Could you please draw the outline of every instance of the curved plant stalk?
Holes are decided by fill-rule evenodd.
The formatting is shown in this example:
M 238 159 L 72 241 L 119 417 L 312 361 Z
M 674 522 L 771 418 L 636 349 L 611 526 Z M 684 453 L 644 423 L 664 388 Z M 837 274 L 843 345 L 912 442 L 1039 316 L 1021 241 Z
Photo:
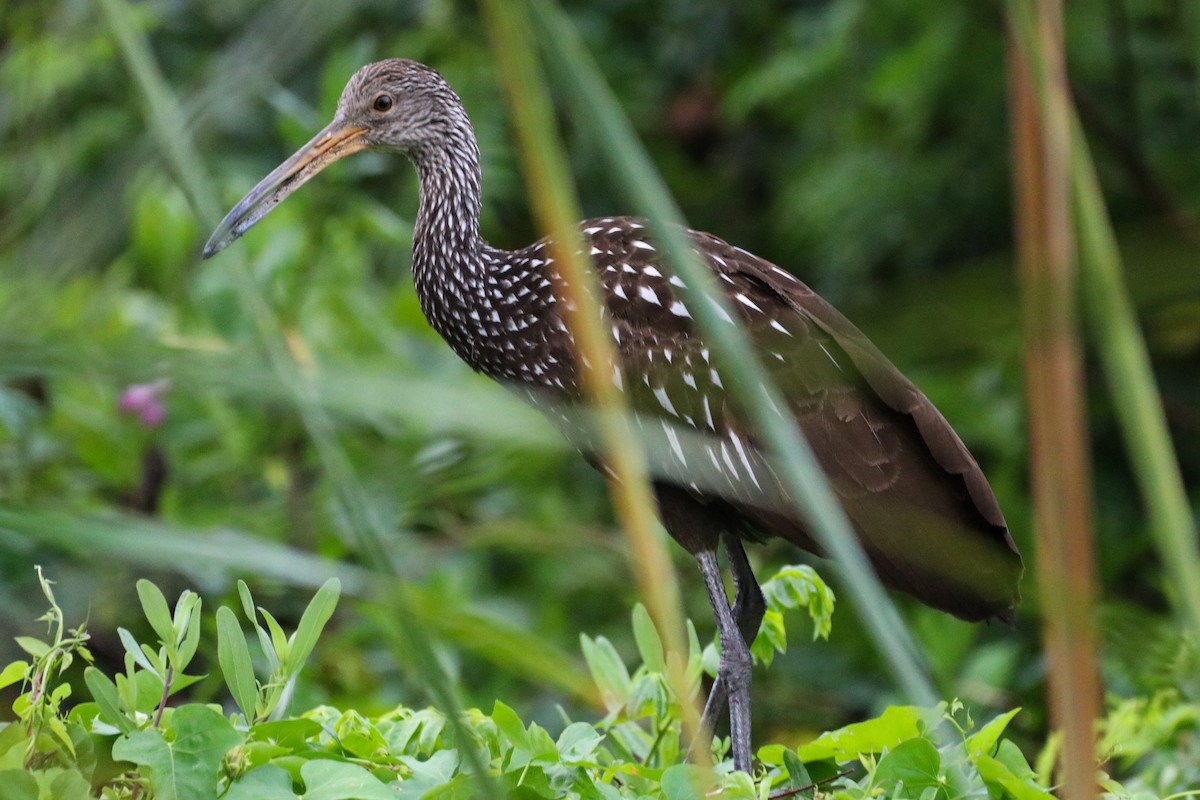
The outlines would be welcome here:
M 695 697 L 690 697 L 686 673 L 687 645 L 678 583 L 669 558 L 664 530 L 657 522 L 646 457 L 630 425 L 625 397 L 611 379 L 616 358 L 614 344 L 605 324 L 599 284 L 589 258 L 583 254 L 577 222 L 582 216 L 570 176 L 569 162 L 557 135 L 545 81 L 536 61 L 536 47 L 521 5 L 488 0 L 481 4 L 489 26 L 518 134 L 529 191 L 540 226 L 553 238 L 555 263 L 561 266 L 565 279 L 556 289 L 562 299 L 581 359 L 584 390 L 592 404 L 614 506 L 629 545 L 629 557 L 640 592 L 666 643 L 668 675 L 683 710 L 683 726 L 688 742 L 699 732 L 700 716 Z M 703 760 L 709 759 L 707 746 L 693 752 Z
M 818 544 L 837 561 L 846 575 L 845 590 L 904 693 L 915 703 L 932 706 L 936 697 L 918 649 L 892 602 L 880 585 L 810 449 L 796 426 L 771 411 L 784 406 L 741 328 L 722 322 L 733 314 L 710 273 L 695 257 L 685 236 L 682 216 L 639 143 L 626 117 L 562 10 L 549 0 L 528 0 L 539 36 L 579 123 L 605 142 L 603 152 L 636 211 L 649 219 L 652 231 L 672 266 L 693 294 L 706 295 L 710 302 L 689 303 L 697 324 L 730 378 L 729 387 L 767 444 L 784 485 L 798 503 Z

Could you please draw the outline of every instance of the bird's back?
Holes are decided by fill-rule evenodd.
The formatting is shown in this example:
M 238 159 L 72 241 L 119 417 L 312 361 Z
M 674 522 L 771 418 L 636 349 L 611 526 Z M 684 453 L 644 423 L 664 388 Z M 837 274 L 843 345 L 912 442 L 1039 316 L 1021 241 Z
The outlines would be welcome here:
M 692 232 L 696 252 L 709 264 L 752 340 L 766 370 L 789 404 L 785 412 L 798 421 L 884 583 L 964 619 L 1009 618 L 1017 600 L 1022 564 L 994 495 L 977 463 L 937 409 L 849 321 L 794 276 L 711 235 Z M 700 336 L 680 290 L 684 283 L 667 268 L 641 221 L 628 217 L 584 221 L 582 228 L 602 284 L 623 371 L 620 382 L 647 432 L 663 440 L 657 471 L 726 521 L 731 508 L 749 535 L 783 537 L 811 551 L 818 551 L 725 385 L 718 362 Z

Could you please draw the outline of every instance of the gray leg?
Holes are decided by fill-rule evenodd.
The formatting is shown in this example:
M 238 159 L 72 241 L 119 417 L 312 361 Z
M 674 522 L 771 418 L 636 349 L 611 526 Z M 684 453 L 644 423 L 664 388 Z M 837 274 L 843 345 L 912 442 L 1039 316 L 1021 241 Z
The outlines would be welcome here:
M 721 577 L 715 550 L 703 550 L 695 554 L 715 616 L 722 652 L 716 681 L 702 720 L 708 733 L 712 730 L 712 719 L 725 703 L 725 697 L 715 697 L 718 686 L 724 687 L 719 694 L 727 695 L 730 718 L 731 743 L 735 770 L 750 772 L 751 733 L 750 728 L 750 701 L 751 659 L 749 647 L 730 606 Z
M 725 535 L 724 540 L 730 560 L 736 593 L 732 613 L 737 629 L 748 650 L 759 630 L 766 606 L 760 587 L 754 575 L 739 537 L 735 535 Z M 706 702 L 702 719 L 702 728 L 709 737 L 715 729 L 716 721 L 725 710 L 728 699 L 728 683 L 723 671 L 719 671 Z

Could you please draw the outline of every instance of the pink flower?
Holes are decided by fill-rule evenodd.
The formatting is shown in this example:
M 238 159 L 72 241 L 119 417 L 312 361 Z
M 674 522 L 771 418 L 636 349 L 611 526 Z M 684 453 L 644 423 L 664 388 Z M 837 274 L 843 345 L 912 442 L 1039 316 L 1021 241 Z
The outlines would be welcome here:
M 148 428 L 156 428 L 165 420 L 166 408 L 163 396 L 170 387 L 169 380 L 163 379 L 152 383 L 142 384 L 131 384 L 123 391 L 118 404 L 119 411 L 124 414 L 136 415 L 141 424 Z

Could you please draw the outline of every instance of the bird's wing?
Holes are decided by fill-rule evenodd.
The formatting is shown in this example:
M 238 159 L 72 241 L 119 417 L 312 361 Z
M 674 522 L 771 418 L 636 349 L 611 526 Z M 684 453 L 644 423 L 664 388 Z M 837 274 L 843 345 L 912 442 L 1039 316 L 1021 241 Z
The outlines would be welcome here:
M 692 233 L 696 252 L 709 263 L 797 423 L 801 428 L 885 582 L 968 619 L 1001 615 L 1016 602 L 1021 563 L 998 505 L 978 465 L 941 414 L 849 321 L 792 275 L 709 234 Z M 791 507 L 744 416 L 728 396 L 719 364 L 696 332 L 677 277 L 673 276 L 637 227 L 613 228 L 593 241 L 593 248 L 607 254 L 600 267 L 631 405 L 644 418 L 674 427 L 659 458 L 687 487 L 697 474 L 709 476 L 707 482 L 692 488 L 701 496 L 717 495 L 739 507 L 766 534 L 783 536 L 809 549 L 816 549 Z M 685 437 L 690 429 L 706 436 Z

